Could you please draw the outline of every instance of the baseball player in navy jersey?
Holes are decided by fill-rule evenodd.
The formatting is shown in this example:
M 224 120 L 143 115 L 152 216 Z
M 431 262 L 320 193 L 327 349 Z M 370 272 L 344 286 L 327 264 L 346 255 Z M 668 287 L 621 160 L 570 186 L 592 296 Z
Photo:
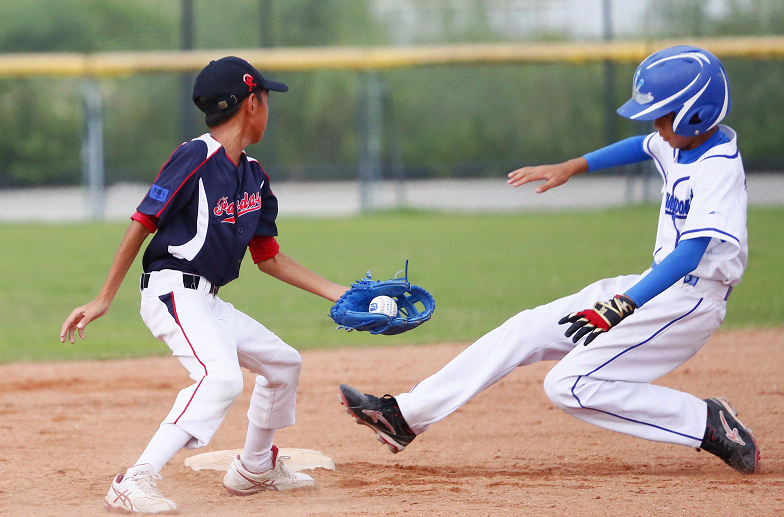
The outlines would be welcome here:
M 702 449 L 716 455 L 740 473 L 753 473 L 759 470 L 759 451 L 752 433 L 736 418 L 737 414 L 724 397 L 701 399 L 687 393 L 650 383 L 681 365 L 698 352 L 724 319 L 727 300 L 734 286 L 739 283 L 747 263 L 746 198 L 745 178 L 735 131 L 719 123 L 731 109 L 730 89 L 724 68 L 713 54 L 693 46 L 676 46 L 652 54 L 640 64 L 633 78 L 633 97 L 617 110 L 620 115 L 633 120 L 653 121 L 655 133 L 625 140 L 561 164 L 521 168 L 508 174 L 508 183 L 516 187 L 539 179 L 546 182 L 535 189 L 539 193 L 562 184 L 575 174 L 652 159 L 663 180 L 663 196 L 651 268 L 642 273 L 600 280 L 577 293 L 536 308 L 519 313 L 475 342 L 438 372 L 417 384 L 409 393 L 379 398 L 341 384 L 339 399 L 356 421 L 370 427 L 392 452 L 400 452 L 419 435 L 519 366 L 545 360 L 559 360 L 544 380 L 545 391 L 553 404 L 575 417 L 597 426 L 645 439 Z M 624 221 L 603 221 L 596 226 L 599 231 Z
M 248 413 L 249 424 L 244 450 L 229 467 L 223 483 L 229 494 L 240 495 L 313 486 L 311 477 L 288 470 L 273 443 L 274 430 L 294 424 L 296 396 L 301 366 L 300 354 L 265 327 L 218 297 L 219 288 L 236 279 L 247 248 L 261 272 L 334 302 L 348 289 L 322 278 L 280 251 L 276 240 L 278 203 L 271 189 L 270 179 L 256 160 L 245 155 L 244 148 L 261 140 L 267 124 L 269 91 L 287 92 L 287 85 L 267 80 L 248 62 L 232 56 L 209 63 L 194 80 L 193 101 L 204 113 L 209 132 L 179 146 L 165 163 L 137 210 L 119 247 L 102 290 L 93 301 L 74 310 L 61 327 L 61 340 L 73 343 L 75 331 L 83 338 L 85 326 L 105 313 L 147 236 L 154 234 L 142 257 L 144 273 L 140 280 L 142 318 L 155 337 L 165 342 L 190 374 L 194 383 L 180 392 L 170 412 L 133 467 L 115 477 L 103 504 L 107 510 L 155 513 L 174 511 L 177 504 L 161 495 L 156 485 L 160 470 L 179 449 L 206 446 L 243 388 L 242 367 L 257 375 Z

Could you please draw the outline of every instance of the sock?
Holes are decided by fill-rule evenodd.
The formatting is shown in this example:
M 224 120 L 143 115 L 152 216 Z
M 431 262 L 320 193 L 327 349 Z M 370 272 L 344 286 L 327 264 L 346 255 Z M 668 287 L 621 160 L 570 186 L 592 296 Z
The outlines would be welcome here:
M 153 468 L 154 473 L 158 474 L 165 464 L 191 439 L 191 435 L 173 424 L 167 424 L 163 423 L 155 434 L 136 463 L 136 465 L 151 464 Z M 132 475 L 133 467 L 128 470 L 127 475 Z
M 275 429 L 266 429 L 260 428 L 249 422 L 245 445 L 241 458 L 244 468 L 249 471 L 255 473 L 260 473 L 272 468 L 272 451 L 271 451 Z

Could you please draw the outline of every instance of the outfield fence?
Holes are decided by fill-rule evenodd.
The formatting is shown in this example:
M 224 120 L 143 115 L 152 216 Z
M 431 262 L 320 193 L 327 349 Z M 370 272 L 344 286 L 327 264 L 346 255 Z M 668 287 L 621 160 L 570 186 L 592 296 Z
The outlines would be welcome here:
M 83 191 L 79 213 L 95 220 L 108 217 L 114 203 L 107 188 L 124 180 L 124 168 L 138 167 L 133 155 L 108 157 L 119 140 L 142 140 L 141 149 L 148 151 L 159 145 L 156 168 L 144 163 L 152 175 L 180 138 L 151 127 L 150 135 L 123 134 L 123 118 L 137 114 L 119 111 L 126 82 L 136 77 L 195 73 L 211 60 L 227 55 L 241 55 L 261 70 L 284 74 L 282 79 L 309 82 L 303 74 L 342 71 L 356 75 L 356 79 L 331 78 L 335 97 L 357 114 L 344 116 L 340 126 L 332 127 L 333 114 L 312 115 L 317 119 L 311 126 L 328 134 L 324 140 L 293 145 L 302 149 L 301 162 L 287 163 L 275 147 L 302 134 L 278 135 L 278 127 L 259 144 L 264 166 L 271 165 L 273 178 L 294 182 L 297 192 L 303 183 L 339 179 L 349 186 L 338 189 L 357 197 L 339 204 L 365 211 L 397 206 L 419 208 L 406 179 L 447 180 L 464 177 L 491 176 L 537 161 L 586 152 L 624 135 L 601 120 L 615 121 L 616 94 L 606 91 L 613 64 L 623 67 L 623 76 L 652 51 L 676 44 L 691 44 L 707 49 L 721 58 L 741 63 L 778 63 L 784 60 L 784 36 L 666 40 L 435 45 L 414 47 L 335 47 L 195 50 L 190 51 L 69 53 L 0 55 L 0 80 L 71 78 L 81 82 L 84 129 L 81 144 Z M 754 114 L 735 115 L 742 125 L 759 127 L 761 119 L 772 128 L 765 142 L 753 142 L 748 156 L 757 157 L 761 148 L 774 155 L 752 163 L 756 170 L 784 161 L 784 149 L 775 142 L 780 121 L 774 116 L 782 98 L 778 65 L 757 82 L 754 91 L 743 92 L 742 102 L 750 98 L 761 106 Z M 504 101 L 493 106 L 494 84 L 473 88 L 465 82 L 486 72 L 490 66 L 502 67 L 507 89 L 516 87 L 531 100 L 526 108 L 507 107 Z M 431 155 L 450 156 L 462 151 L 443 144 L 456 136 L 470 139 L 475 132 L 500 150 L 483 151 L 485 156 L 505 155 L 496 162 L 479 162 L 469 153 L 446 165 L 429 162 Z M 656 175 L 650 168 L 622 170 L 626 180 L 607 182 L 621 185 L 620 202 L 636 202 Z M 555 135 L 545 140 L 527 140 L 527 128 L 497 131 L 494 121 L 503 116 L 511 124 L 539 130 L 544 123 L 585 135 L 582 142 L 571 135 Z M 582 85 L 570 85 L 575 68 L 554 70 L 547 80 L 540 78 L 546 73 L 531 72 L 522 79 L 510 66 L 518 64 L 537 66 L 561 65 L 589 70 L 581 81 L 595 86 L 595 92 L 585 92 Z M 569 110 L 560 98 L 594 96 L 600 108 L 582 108 L 568 122 L 558 109 Z M 419 119 L 420 108 L 409 100 L 413 89 L 431 105 L 443 103 L 446 107 L 428 120 Z M 460 120 L 450 119 L 450 103 L 480 105 Z M 162 90 L 148 104 L 164 107 L 178 96 Z M 286 119 L 298 117 L 311 106 L 282 106 Z M 353 158 L 335 164 L 334 157 L 319 158 L 338 147 Z M 395 70 L 421 70 L 412 86 Z M 403 145 L 397 141 L 427 125 L 431 133 L 412 137 Z M 529 156 L 509 158 L 517 146 L 525 149 Z M 586 198 L 578 194 L 570 205 L 580 206 Z M 736 75 L 746 74 L 749 66 L 739 66 Z M 402 156 L 405 144 L 413 158 Z M 177 126 L 161 119 L 159 126 Z M 421 200 L 423 208 L 435 195 Z M 195 137 L 190 127 L 181 132 Z M 106 161 L 112 162 L 108 179 Z M 184 86 L 181 97 L 190 96 Z M 399 94 L 402 85 L 411 88 Z M 290 102 L 291 94 L 281 102 Z
M 0 77 L 61 76 L 92 77 L 96 78 L 155 72 L 192 72 L 201 70 L 208 61 L 228 55 L 241 55 L 258 68 L 273 71 L 354 70 L 377 70 L 448 64 L 511 63 L 584 63 L 595 62 L 638 63 L 655 50 L 675 45 L 695 45 L 710 51 L 721 58 L 768 59 L 784 59 L 784 35 L 758 37 L 698 38 L 661 39 L 644 41 L 563 42 L 435 45 L 415 47 L 342 47 L 266 48 L 136 52 L 60 53 L 0 54 Z

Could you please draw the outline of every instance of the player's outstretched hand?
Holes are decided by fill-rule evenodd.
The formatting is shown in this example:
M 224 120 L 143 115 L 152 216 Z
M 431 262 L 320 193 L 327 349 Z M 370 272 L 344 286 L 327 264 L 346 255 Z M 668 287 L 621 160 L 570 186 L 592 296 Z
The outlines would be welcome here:
M 75 343 L 75 332 L 78 332 L 79 336 L 84 340 L 84 329 L 89 323 L 105 314 L 109 305 L 96 299 L 89 303 L 75 309 L 72 312 L 62 325 L 60 337 L 61 343 L 65 343 L 67 338 L 71 344 Z
M 587 336 L 583 344 L 586 346 L 601 333 L 608 331 L 626 317 L 632 314 L 637 307 L 631 299 L 624 295 L 617 295 L 612 299 L 606 302 L 598 302 L 594 304 L 593 308 L 569 314 L 560 320 L 559 324 L 572 323 L 565 333 L 566 338 L 574 334 L 573 342 L 577 343 L 583 336 Z
M 588 170 L 588 165 L 586 159 L 582 157 L 558 164 L 527 167 L 521 168 L 509 173 L 507 183 L 515 187 L 534 181 L 545 180 L 545 183 L 539 186 L 534 190 L 538 193 L 541 193 L 552 188 L 566 183 L 570 177 Z

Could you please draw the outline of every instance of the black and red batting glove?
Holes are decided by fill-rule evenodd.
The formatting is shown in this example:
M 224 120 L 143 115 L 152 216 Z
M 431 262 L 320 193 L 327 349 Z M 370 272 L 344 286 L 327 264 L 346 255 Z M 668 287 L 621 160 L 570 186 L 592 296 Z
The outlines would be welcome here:
M 593 308 L 569 314 L 560 320 L 559 324 L 572 323 L 565 333 L 566 338 L 574 335 L 572 342 L 576 343 L 584 336 L 588 335 L 583 343 L 585 347 L 600 334 L 608 331 L 626 317 L 633 313 L 637 306 L 630 298 L 624 295 L 618 295 L 606 302 L 595 302 Z

